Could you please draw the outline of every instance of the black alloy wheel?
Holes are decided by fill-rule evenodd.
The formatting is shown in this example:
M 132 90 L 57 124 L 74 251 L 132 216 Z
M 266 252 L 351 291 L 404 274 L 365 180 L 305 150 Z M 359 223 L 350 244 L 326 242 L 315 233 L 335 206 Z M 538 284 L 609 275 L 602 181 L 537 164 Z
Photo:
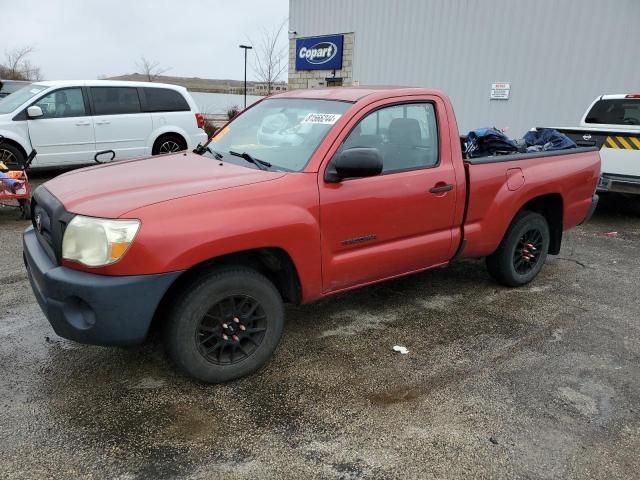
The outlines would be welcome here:
M 228 266 L 202 272 L 180 287 L 170 301 L 165 322 L 165 344 L 169 355 L 177 367 L 188 375 L 207 383 L 221 383 L 251 374 L 266 364 L 278 346 L 284 327 L 284 305 L 279 291 L 269 279 L 256 270 L 242 266 Z
M 509 227 L 496 251 L 486 258 L 487 269 L 492 277 L 501 284 L 512 287 L 517 287 L 527 284 L 537 276 L 545 262 L 550 243 L 550 230 L 546 217 L 537 212 L 521 211 L 514 219 Z
M 232 295 L 217 302 L 202 318 L 196 331 L 195 341 L 199 352 L 206 360 L 217 365 L 229 365 L 243 361 L 254 353 L 263 341 L 267 329 L 266 314 L 264 309 L 258 300 L 246 295 Z
M 536 267 L 541 255 L 543 244 L 543 240 L 542 233 L 538 230 L 534 228 L 525 232 L 519 240 L 514 250 L 513 257 L 514 268 L 517 273 L 524 275 L 528 273 Z

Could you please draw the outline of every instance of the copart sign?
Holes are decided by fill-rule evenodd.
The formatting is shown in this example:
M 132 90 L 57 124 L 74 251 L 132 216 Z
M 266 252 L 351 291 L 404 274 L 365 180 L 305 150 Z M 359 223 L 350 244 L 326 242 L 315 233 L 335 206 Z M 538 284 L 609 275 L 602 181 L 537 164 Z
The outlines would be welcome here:
M 329 36 L 301 38 L 296 40 L 296 70 L 336 70 L 342 68 L 343 46 L 344 35 L 333 35 Z

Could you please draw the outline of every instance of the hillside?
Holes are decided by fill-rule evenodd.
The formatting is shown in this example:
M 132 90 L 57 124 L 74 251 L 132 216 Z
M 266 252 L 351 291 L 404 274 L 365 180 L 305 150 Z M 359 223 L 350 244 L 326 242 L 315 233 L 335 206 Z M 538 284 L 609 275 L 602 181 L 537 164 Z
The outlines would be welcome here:
M 187 88 L 191 91 L 200 92 L 223 93 L 227 93 L 234 89 L 243 88 L 243 80 L 219 79 L 204 79 L 196 77 L 187 78 L 185 77 L 163 76 L 159 76 L 154 80 L 159 83 L 165 83 L 183 86 Z M 117 76 L 107 78 L 113 80 L 140 81 L 146 81 L 146 76 L 136 73 Z M 247 81 L 248 89 L 259 82 Z

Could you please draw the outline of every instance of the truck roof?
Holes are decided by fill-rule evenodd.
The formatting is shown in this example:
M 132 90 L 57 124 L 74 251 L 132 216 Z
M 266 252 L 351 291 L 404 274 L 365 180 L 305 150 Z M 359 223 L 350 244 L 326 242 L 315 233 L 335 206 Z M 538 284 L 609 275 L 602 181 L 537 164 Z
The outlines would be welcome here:
M 640 99 L 640 93 L 631 93 L 627 94 L 607 94 L 603 95 L 596 100 L 624 99 Z
M 355 102 L 367 96 L 379 94 L 389 94 L 393 91 L 393 96 L 412 95 L 420 94 L 425 95 L 435 94 L 442 95 L 441 91 L 417 87 L 395 86 L 353 86 L 351 87 L 331 87 L 307 89 L 301 89 L 291 90 L 274 95 L 270 98 L 294 98 L 317 99 Z

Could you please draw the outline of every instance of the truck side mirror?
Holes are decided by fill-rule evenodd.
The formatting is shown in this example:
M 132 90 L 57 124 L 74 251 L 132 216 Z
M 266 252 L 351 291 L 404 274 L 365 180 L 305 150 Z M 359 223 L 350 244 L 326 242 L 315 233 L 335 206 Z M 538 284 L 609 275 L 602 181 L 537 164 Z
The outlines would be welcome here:
M 368 148 L 359 147 L 347 149 L 341 152 L 336 155 L 327 169 L 325 173 L 325 181 L 331 183 L 335 183 L 347 178 L 361 178 L 379 175 L 382 171 L 383 167 L 383 161 L 382 156 L 378 149 L 374 148 Z
M 29 106 L 27 110 L 27 114 L 29 118 L 38 118 L 43 116 L 43 112 L 40 106 Z

